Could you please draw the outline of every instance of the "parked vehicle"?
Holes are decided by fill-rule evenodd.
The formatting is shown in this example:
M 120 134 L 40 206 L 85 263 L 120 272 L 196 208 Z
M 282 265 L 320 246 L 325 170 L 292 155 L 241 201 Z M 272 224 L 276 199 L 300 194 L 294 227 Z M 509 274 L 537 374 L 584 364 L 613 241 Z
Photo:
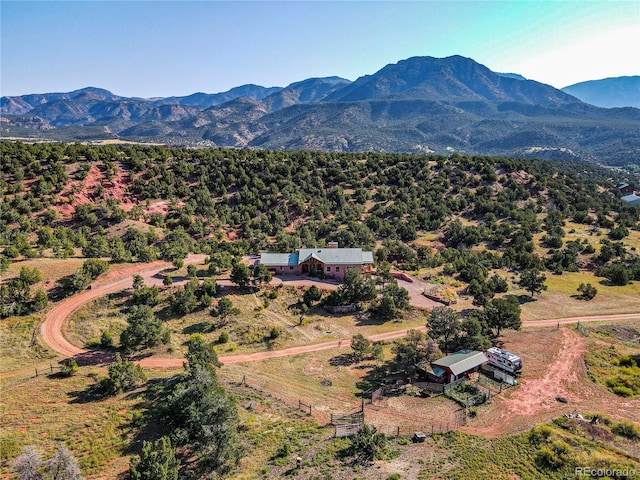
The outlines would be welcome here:
M 493 347 L 487 350 L 486 355 L 490 364 L 508 372 L 514 374 L 520 373 L 522 369 L 522 361 L 520 357 L 512 353 L 497 347 Z

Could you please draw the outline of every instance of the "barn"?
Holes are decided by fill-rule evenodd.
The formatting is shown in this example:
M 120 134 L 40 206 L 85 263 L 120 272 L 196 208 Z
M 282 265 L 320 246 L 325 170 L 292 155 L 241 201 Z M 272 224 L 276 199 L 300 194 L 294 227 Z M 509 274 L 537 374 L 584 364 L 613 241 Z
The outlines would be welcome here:
M 433 374 L 443 383 L 450 383 L 459 379 L 469 373 L 477 371 L 482 364 L 488 362 L 488 359 L 484 353 L 480 351 L 468 350 L 461 350 L 451 354 L 430 363 Z
M 634 207 L 636 206 L 640 206 L 640 196 L 634 195 L 636 194 L 630 194 L 632 195 L 627 195 L 621 198 L 622 201 L 628 206 Z

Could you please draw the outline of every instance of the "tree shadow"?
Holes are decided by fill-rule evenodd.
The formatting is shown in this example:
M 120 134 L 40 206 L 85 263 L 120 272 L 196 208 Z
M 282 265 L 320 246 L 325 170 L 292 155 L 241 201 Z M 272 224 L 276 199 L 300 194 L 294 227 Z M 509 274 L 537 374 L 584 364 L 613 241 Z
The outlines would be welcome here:
M 355 393 L 355 397 L 367 399 L 371 397 L 371 393 L 381 385 L 389 378 L 389 364 L 382 364 L 380 365 L 375 365 L 355 384 L 359 391 Z
M 190 335 L 196 333 L 206 333 L 214 330 L 212 322 L 198 322 L 200 323 L 193 324 L 186 327 L 181 331 L 185 334 Z
M 521 305 L 537 301 L 537 299 L 525 294 L 522 294 L 518 295 L 514 295 L 518 300 L 519 304 Z
M 335 356 L 329 359 L 329 365 L 336 366 L 347 367 L 355 364 L 356 362 L 352 355 L 349 353 L 344 353 Z

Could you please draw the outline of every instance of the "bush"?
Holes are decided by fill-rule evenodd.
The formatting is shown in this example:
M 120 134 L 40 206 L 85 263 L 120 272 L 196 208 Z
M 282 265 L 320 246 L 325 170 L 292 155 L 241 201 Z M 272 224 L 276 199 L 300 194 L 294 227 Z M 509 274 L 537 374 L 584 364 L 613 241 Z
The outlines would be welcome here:
M 102 332 L 100 339 L 100 345 L 104 348 L 109 348 L 113 346 L 113 335 L 110 330 L 106 330 Z
M 75 359 L 71 358 L 66 361 L 62 366 L 60 371 L 61 375 L 65 377 L 69 377 L 73 375 L 77 372 L 79 368 L 77 363 Z
M 229 334 L 226 332 L 221 332 L 218 338 L 218 342 L 219 344 L 223 344 L 228 343 L 229 339 Z
M 636 439 L 640 439 L 640 427 L 629 421 L 624 420 L 612 426 L 612 431 L 616 434 L 633 440 Z
M 624 386 L 617 386 L 612 388 L 613 393 L 620 396 L 625 397 L 630 397 L 634 395 L 634 391 L 629 388 Z

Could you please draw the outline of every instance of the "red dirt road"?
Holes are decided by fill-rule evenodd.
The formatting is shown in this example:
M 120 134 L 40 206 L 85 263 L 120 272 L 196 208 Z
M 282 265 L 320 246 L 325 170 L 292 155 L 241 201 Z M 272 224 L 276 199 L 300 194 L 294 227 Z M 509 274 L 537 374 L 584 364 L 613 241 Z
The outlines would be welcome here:
M 106 359 L 104 354 L 95 354 L 72 344 L 63 337 L 61 330 L 63 323 L 73 312 L 92 299 L 110 293 L 131 287 L 133 274 L 142 275 L 147 284 L 160 284 L 162 280 L 156 275 L 161 271 L 171 266 L 168 262 L 158 261 L 152 263 L 134 266 L 108 274 L 95 283 L 91 288 L 66 299 L 54 306 L 45 316 L 41 329 L 43 339 L 53 350 L 66 357 L 80 356 L 93 361 Z M 322 343 L 301 346 L 280 350 L 268 351 L 241 355 L 223 356 L 218 359 L 224 364 L 255 361 L 349 346 L 350 341 L 331 341 Z M 612 321 L 627 319 L 640 318 L 640 313 L 565 318 L 523 322 L 523 327 L 541 327 L 556 326 L 582 322 Z M 139 360 L 142 366 L 152 368 L 168 368 L 181 366 L 184 359 L 156 357 L 149 357 Z M 370 341 L 390 340 L 406 336 L 408 328 L 369 336 Z M 410 292 L 412 306 L 424 307 L 422 300 L 423 296 L 415 292 Z M 190 255 L 184 263 L 200 263 L 205 259 L 205 255 Z M 324 288 L 336 288 L 336 286 L 322 283 L 315 283 Z M 308 285 L 313 282 L 305 278 L 300 284 Z M 426 331 L 426 327 L 417 327 L 417 330 Z
M 61 331 L 62 325 L 67 318 L 80 307 L 94 298 L 131 287 L 133 281 L 132 277 L 135 273 L 144 277 L 146 284 L 161 283 L 160 279 L 155 276 L 163 270 L 171 267 L 171 263 L 164 261 L 157 261 L 151 263 L 136 265 L 123 269 L 108 273 L 98 281 L 91 285 L 91 290 L 86 290 L 63 300 L 56 305 L 46 314 L 40 329 L 44 340 L 53 350 L 66 357 L 85 355 L 89 352 L 72 344 L 65 339 Z M 184 263 L 198 263 L 204 261 L 205 255 L 190 255 Z

